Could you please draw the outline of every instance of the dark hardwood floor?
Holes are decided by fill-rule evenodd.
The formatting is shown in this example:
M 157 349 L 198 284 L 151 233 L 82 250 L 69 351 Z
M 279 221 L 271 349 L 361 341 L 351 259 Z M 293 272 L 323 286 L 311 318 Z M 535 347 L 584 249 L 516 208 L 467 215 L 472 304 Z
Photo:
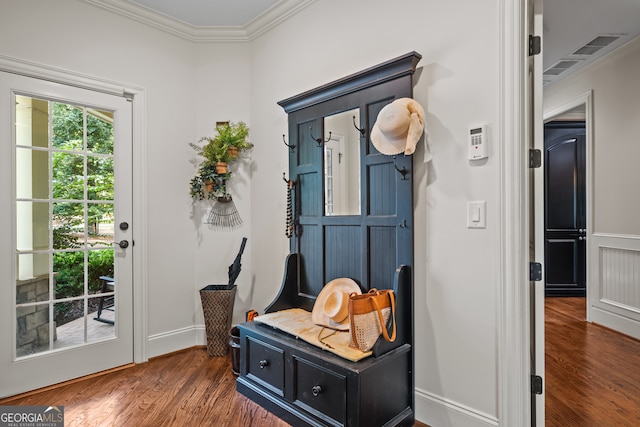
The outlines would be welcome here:
M 0 400 L 0 405 L 64 406 L 65 427 L 168 427 L 172 426 L 259 427 L 285 427 L 289 425 L 235 391 L 235 377 L 232 372 L 230 357 L 208 357 L 205 348 L 193 348 L 187 350 L 155 358 L 146 363 L 67 383 L 19 396 Z M 415 426 L 428 427 L 417 422 Z
M 545 304 L 546 422 L 546 427 L 640 427 L 640 342 L 627 336 L 597 325 L 586 322 L 585 298 L 545 298 Z

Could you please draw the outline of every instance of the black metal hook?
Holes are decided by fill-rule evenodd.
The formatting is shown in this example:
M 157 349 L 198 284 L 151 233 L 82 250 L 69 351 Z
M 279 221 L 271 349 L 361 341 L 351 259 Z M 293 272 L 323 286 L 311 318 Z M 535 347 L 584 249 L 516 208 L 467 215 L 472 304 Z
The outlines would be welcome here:
M 312 128 L 310 125 L 309 129 L 309 133 L 312 139 L 316 141 L 318 144 L 318 146 L 322 146 L 325 143 L 330 141 L 331 139 L 332 132 L 330 131 L 329 130 L 329 135 L 327 139 L 323 141 L 321 138 L 315 138 L 312 133 Z
M 283 172 L 283 176 L 282 177 L 283 181 L 284 181 L 293 189 L 295 186 L 295 181 L 290 179 L 288 179 L 286 178 L 286 174 L 287 173 Z
M 366 133 L 365 129 L 358 128 L 358 127 L 356 123 L 356 117 L 354 114 L 353 119 L 353 124 L 355 128 L 355 129 L 359 131 L 362 137 L 363 137 L 367 134 Z
M 398 156 L 393 156 L 394 166 L 394 167 L 402 176 L 401 180 L 406 180 L 406 176 L 408 173 L 408 171 L 403 165 L 402 169 L 399 169 L 397 165 L 397 162 L 396 157 Z
M 295 145 L 293 144 L 289 144 L 287 143 L 285 138 L 285 134 L 283 134 L 283 141 L 286 146 L 292 151 L 295 149 Z

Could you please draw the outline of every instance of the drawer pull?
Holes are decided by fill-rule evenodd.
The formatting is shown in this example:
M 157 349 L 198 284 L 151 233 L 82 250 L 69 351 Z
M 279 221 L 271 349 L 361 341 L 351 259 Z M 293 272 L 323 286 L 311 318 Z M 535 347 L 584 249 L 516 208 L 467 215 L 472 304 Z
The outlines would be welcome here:
M 269 364 L 268 360 L 260 360 L 259 363 L 260 368 L 263 369 L 267 366 L 269 365 Z
M 317 397 L 322 391 L 322 387 L 319 385 L 315 385 L 317 386 L 312 387 L 312 392 L 313 396 Z

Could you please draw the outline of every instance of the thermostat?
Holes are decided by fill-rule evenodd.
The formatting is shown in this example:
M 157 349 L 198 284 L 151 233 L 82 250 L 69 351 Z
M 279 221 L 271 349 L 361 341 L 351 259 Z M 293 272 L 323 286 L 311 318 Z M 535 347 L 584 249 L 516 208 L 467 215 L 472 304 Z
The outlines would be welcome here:
M 469 160 L 476 160 L 483 159 L 488 157 L 487 152 L 487 137 L 486 124 L 478 127 L 473 127 L 469 129 L 469 143 L 468 154 Z

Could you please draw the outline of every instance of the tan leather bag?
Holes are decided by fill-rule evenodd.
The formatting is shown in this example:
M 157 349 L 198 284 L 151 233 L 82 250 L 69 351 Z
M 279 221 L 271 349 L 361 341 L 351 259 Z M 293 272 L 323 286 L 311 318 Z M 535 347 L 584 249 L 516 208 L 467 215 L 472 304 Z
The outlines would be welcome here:
M 395 297 L 392 290 L 378 290 L 374 288 L 367 293 L 361 295 L 352 293 L 349 299 L 349 311 L 350 331 L 351 337 L 349 346 L 365 351 L 369 351 L 373 346 L 381 334 L 388 342 L 393 342 L 396 337 L 395 308 Z M 386 326 L 391 317 L 392 332 L 390 337 Z

